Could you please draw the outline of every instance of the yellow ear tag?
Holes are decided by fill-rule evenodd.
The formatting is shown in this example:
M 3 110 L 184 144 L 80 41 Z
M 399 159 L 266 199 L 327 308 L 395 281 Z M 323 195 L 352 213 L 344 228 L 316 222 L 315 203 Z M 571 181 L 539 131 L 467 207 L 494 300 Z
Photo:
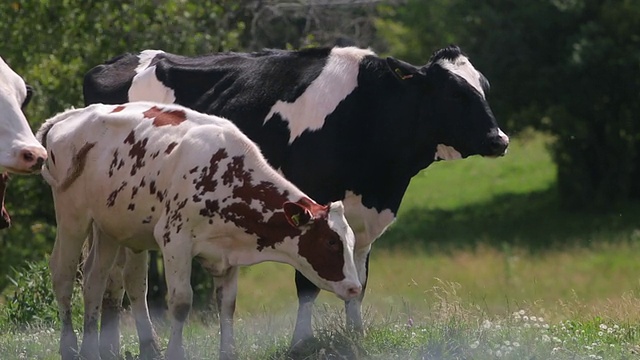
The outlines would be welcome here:
M 300 222 L 300 214 L 294 214 L 296 215 L 292 215 L 291 218 L 292 221 L 296 227 L 299 226 Z
M 398 76 L 403 80 L 409 79 L 413 77 L 413 75 L 404 75 L 400 69 L 401 68 L 396 68 L 395 71 Z

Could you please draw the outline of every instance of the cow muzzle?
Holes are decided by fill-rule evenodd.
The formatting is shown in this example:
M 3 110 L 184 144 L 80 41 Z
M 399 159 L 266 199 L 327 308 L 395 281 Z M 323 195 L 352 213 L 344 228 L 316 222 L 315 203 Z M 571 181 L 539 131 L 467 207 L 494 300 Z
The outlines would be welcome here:
M 362 291 L 362 285 L 358 282 L 356 283 L 348 281 L 345 281 L 338 284 L 335 288 L 335 292 L 337 296 L 346 301 L 354 298 L 360 295 Z
M 493 157 L 498 157 L 503 156 L 506 154 L 509 143 L 509 138 L 506 134 L 499 130 L 497 135 L 491 136 L 488 141 L 488 154 L 484 156 Z
M 42 146 L 26 146 L 17 151 L 16 155 L 15 166 L 7 167 L 8 170 L 12 172 L 26 174 L 39 172 L 47 158 L 47 152 Z

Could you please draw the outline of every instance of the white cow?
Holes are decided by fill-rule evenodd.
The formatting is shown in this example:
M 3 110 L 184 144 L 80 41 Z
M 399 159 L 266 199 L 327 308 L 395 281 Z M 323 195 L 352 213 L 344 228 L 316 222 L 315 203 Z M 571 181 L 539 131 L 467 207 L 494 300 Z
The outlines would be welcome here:
M 77 340 L 72 328 L 70 306 L 73 283 L 83 242 L 92 230 L 94 245 L 89 273 L 85 275 L 85 332 L 80 355 L 89 359 L 99 359 L 97 321 L 108 274 L 121 245 L 135 252 L 151 249 L 162 250 L 167 281 L 172 328 L 166 358 L 183 360 L 182 329 L 191 307 L 192 293 L 190 282 L 191 261 L 196 256 L 213 275 L 220 314 L 221 334 L 220 357 L 234 358 L 232 319 L 236 299 L 238 266 L 273 261 L 291 264 L 320 287 L 334 292 L 343 299 L 352 299 L 362 291 L 353 259 L 354 235 L 345 218 L 342 203 L 334 203 L 324 206 L 317 204 L 269 166 L 258 148 L 229 121 L 174 105 L 161 105 L 153 103 L 131 103 L 122 105 L 93 105 L 83 109 L 69 110 L 47 121 L 36 134 L 50 154 L 42 173 L 53 190 L 57 224 L 57 234 L 50 265 L 53 285 L 62 322 L 60 351 L 63 359 L 72 359 L 77 350 Z M 145 297 L 146 279 L 138 279 L 130 293 L 142 299 L 136 318 L 148 321 Z
M 25 174 L 33 173 L 39 171 L 46 157 L 46 151 L 35 138 L 22 111 L 30 99 L 32 89 L 26 85 L 23 79 L 10 68 L 0 56 L 0 173 L 0 201 L 1 209 L 0 228 L 7 228 L 10 223 L 9 217 L 4 207 L 4 194 L 8 177 L 6 172 Z

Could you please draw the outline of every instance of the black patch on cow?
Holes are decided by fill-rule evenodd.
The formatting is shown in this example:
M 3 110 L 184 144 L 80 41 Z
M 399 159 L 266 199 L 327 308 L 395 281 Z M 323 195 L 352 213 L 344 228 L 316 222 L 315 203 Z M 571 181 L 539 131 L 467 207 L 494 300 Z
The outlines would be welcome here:
M 95 103 L 116 104 L 120 104 L 128 102 L 128 91 L 132 82 L 132 78 L 124 77 L 121 74 L 127 74 L 134 73 L 139 61 L 138 56 L 133 54 L 124 54 L 115 57 L 91 69 L 84 77 L 83 92 L 85 106 Z

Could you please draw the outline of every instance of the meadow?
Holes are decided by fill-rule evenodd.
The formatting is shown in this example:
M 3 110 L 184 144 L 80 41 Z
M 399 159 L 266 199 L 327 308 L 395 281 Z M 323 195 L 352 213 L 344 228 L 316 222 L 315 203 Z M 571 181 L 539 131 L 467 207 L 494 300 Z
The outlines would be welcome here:
M 639 205 L 625 204 L 607 212 L 565 210 L 558 202 L 554 185 L 556 171 L 546 149 L 553 139 L 537 133 L 525 132 L 513 141 L 507 156 L 496 159 L 472 158 L 461 161 L 436 163 L 415 177 L 406 195 L 397 221 L 375 245 L 371 257 L 370 278 L 364 303 L 366 333 L 363 338 L 344 329 L 342 304 L 334 295 L 324 292 L 319 297 L 314 318 L 317 340 L 295 355 L 287 351 L 297 305 L 292 268 L 280 264 L 266 263 L 242 269 L 236 315 L 236 337 L 240 359 L 575 359 L 636 359 L 640 351 L 640 264 L 637 260 L 640 244 Z M 57 359 L 58 324 L 47 322 L 10 324 L 4 315 L 0 325 L 0 352 L 2 359 Z M 193 360 L 217 358 L 218 328 L 214 318 L 206 311 L 194 311 L 185 333 L 187 350 Z M 126 358 L 134 358 L 137 353 L 135 330 L 130 316 L 126 316 L 122 344 Z M 158 322 L 158 329 L 166 346 L 167 323 Z

